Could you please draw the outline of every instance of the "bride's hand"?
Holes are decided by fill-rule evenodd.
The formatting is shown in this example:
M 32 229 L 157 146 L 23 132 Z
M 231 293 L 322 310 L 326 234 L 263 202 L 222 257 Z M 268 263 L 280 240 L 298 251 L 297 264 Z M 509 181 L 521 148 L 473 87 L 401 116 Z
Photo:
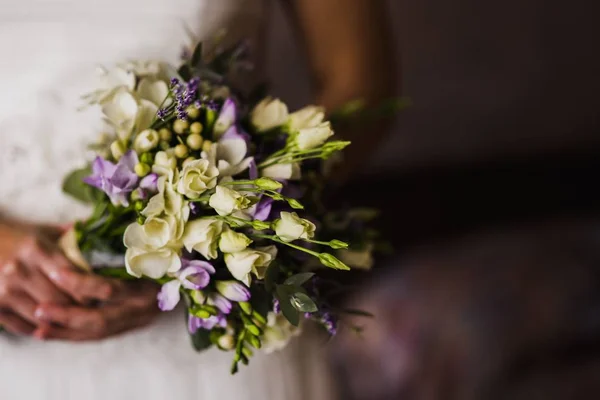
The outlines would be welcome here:
M 96 307 L 91 307 L 45 304 L 38 306 L 36 310 L 36 317 L 47 323 L 39 328 L 33 333 L 36 337 L 47 339 L 54 339 L 78 341 L 98 340 L 147 325 L 154 319 L 159 312 L 156 301 L 159 288 L 156 284 L 147 281 L 133 281 L 129 282 L 121 282 L 122 288 L 104 303 Z
M 51 240 L 47 235 L 47 231 L 36 227 L 19 224 L 5 224 L 0 221 L 0 325 L 12 333 L 21 334 L 29 334 L 33 332 L 37 323 L 34 313 L 35 308 L 38 303 L 44 302 L 56 304 L 67 304 L 72 303 L 72 299 L 53 283 L 49 273 L 60 268 L 68 269 L 71 265 L 51 246 Z

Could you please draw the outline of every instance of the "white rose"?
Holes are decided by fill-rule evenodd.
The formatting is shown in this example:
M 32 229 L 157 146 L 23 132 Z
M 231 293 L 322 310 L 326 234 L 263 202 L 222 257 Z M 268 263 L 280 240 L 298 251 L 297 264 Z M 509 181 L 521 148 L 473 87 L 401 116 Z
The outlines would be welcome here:
M 177 160 L 175 156 L 164 151 L 160 151 L 155 154 L 154 163 L 152 167 L 152 172 L 162 176 L 170 176 L 177 167 Z
M 277 99 L 273 99 L 269 97 L 259 103 L 254 109 L 251 114 L 251 120 L 252 124 L 259 132 L 263 132 L 281 126 L 286 123 L 288 116 L 288 109 L 286 104 Z
M 218 254 L 217 249 L 218 239 L 223 229 L 223 222 L 213 218 L 202 218 L 190 222 L 186 225 L 182 240 L 184 247 L 189 251 L 195 250 L 208 259 L 212 259 L 217 258 Z
M 184 168 L 177 187 L 178 192 L 192 199 L 197 198 L 204 192 L 215 187 L 217 182 L 217 177 L 219 173 L 218 169 L 210 164 L 208 160 L 201 159 L 188 163 Z
M 251 279 L 250 274 L 254 273 L 259 279 L 263 279 L 267 268 L 276 256 L 277 252 L 277 248 L 273 246 L 264 247 L 255 249 L 246 249 L 239 252 L 226 254 L 224 258 L 227 267 L 233 276 L 238 280 L 249 286 Z
M 153 279 L 158 279 L 169 273 L 177 272 L 181 267 L 181 261 L 179 255 L 171 249 L 167 248 L 149 251 L 141 249 L 131 248 L 126 251 L 125 258 L 126 269 L 129 274 L 136 277 L 146 276 Z
M 288 344 L 291 338 L 297 336 L 301 333 L 301 329 L 293 325 L 281 314 L 277 314 L 270 312 L 267 316 L 267 325 L 261 338 L 262 348 L 265 353 L 269 354 L 282 349 Z
M 171 234 L 172 230 L 169 222 L 161 218 L 148 218 L 142 226 L 136 222 L 129 225 L 126 229 L 123 237 L 124 245 L 128 248 L 151 250 L 159 249 L 167 245 L 171 239 Z
M 325 111 L 323 107 L 313 106 L 307 106 L 289 115 L 288 128 L 293 132 L 301 129 L 312 128 L 317 126 L 322 123 L 325 117 Z
M 373 244 L 368 244 L 364 249 L 360 250 L 349 250 L 351 249 L 338 250 L 337 254 L 340 260 L 352 268 L 365 270 L 369 270 L 373 267 L 374 261 L 372 252 L 373 250 Z
M 300 129 L 295 137 L 295 141 L 299 150 L 309 150 L 321 146 L 327 139 L 333 135 L 333 132 L 331 128 L 330 122 L 324 122 L 315 127 Z
M 188 203 L 184 201 L 181 195 L 175 191 L 171 180 L 169 180 L 167 176 L 161 176 L 157 183 L 158 193 L 151 198 L 150 199 L 145 209 L 140 213 L 147 217 L 153 217 L 164 213 L 175 216 L 182 212 L 189 213 Z M 177 178 L 176 173 L 172 175 L 173 179 Z
M 233 253 L 241 251 L 247 248 L 250 243 L 253 241 L 244 234 L 229 229 L 222 233 L 220 238 L 219 245 L 220 250 L 224 253 Z
M 299 239 L 311 239 L 314 235 L 316 227 L 313 223 L 305 219 L 300 218 L 296 213 L 282 212 L 280 214 L 280 219 L 275 220 L 274 225 L 275 233 L 282 241 L 289 242 Z
M 209 198 L 209 204 L 219 215 L 224 216 L 231 214 L 233 211 L 246 209 L 251 205 L 250 200 L 236 191 L 223 186 L 216 186 L 216 192 Z
M 153 149 L 157 146 L 160 139 L 159 135 L 157 131 L 152 129 L 148 129 L 138 133 L 134 141 L 133 146 L 134 150 L 139 154 L 149 151 Z
M 298 163 L 287 163 L 283 164 L 275 164 L 271 166 L 261 169 L 261 176 L 271 178 L 277 180 L 296 180 L 300 179 L 301 175 L 301 171 L 300 167 Z
M 89 104 L 99 104 L 103 105 L 112 101 L 115 94 L 123 90 L 128 91 L 133 91 L 136 83 L 136 77 L 134 72 L 124 68 L 115 68 L 108 70 L 102 67 L 98 67 L 98 75 L 99 81 L 97 86 L 99 89 L 92 93 L 85 95 L 84 98 Z

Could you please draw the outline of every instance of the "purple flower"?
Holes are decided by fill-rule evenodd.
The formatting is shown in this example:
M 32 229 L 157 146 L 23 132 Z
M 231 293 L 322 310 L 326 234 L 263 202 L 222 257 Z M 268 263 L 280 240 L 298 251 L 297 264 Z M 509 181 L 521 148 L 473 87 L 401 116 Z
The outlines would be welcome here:
M 249 178 L 253 180 L 258 178 L 259 176 L 257 164 L 254 158 L 250 163 L 249 166 Z
M 183 269 L 177 273 L 176 279 L 169 281 L 163 285 L 157 297 L 159 308 L 163 311 L 169 311 L 174 309 L 179 302 L 181 297 L 180 292 L 181 287 L 191 290 L 199 290 L 204 288 L 210 283 L 210 274 L 216 273 L 214 267 L 208 262 L 197 260 L 188 260 L 182 259 Z
M 234 126 L 237 120 L 237 108 L 235 103 L 232 98 L 227 98 L 225 101 L 217 119 L 216 119 L 214 127 L 214 131 L 217 137 L 218 137 L 226 132 L 232 127 Z
M 144 177 L 140 182 L 140 183 L 139 187 L 150 192 L 157 192 L 158 188 L 157 189 L 158 175 L 154 173 L 152 173 Z
M 231 125 L 225 132 L 221 138 L 221 140 L 226 139 L 240 139 L 244 140 L 247 144 L 251 142 L 251 136 L 246 132 L 242 130 L 235 125 Z
M 329 313 L 328 312 L 324 312 L 321 317 L 322 324 L 331 336 L 335 336 L 337 332 L 337 321 L 335 317 Z
M 227 326 L 227 322 L 225 316 L 221 314 L 203 319 L 189 314 L 188 321 L 188 329 L 191 334 L 193 334 L 199 329 L 203 329 L 210 330 L 217 326 L 224 328 Z
M 236 281 L 220 281 L 216 283 L 217 291 L 222 295 L 229 300 L 237 302 L 244 302 L 249 300 L 251 296 L 250 291 L 244 286 Z
M 98 156 L 92 164 L 92 175 L 84 179 L 84 182 L 101 190 L 107 194 L 114 205 L 121 205 L 126 207 L 129 205 L 128 194 L 136 188 L 139 179 L 134 170 L 139 161 L 137 155 L 134 151 L 130 150 L 122 156 L 116 165 Z
M 277 314 L 279 314 L 281 311 L 280 304 L 278 299 L 274 299 L 273 302 L 273 312 Z
M 214 305 L 220 312 L 224 314 L 228 314 L 230 313 L 232 308 L 232 304 L 228 299 L 221 295 L 216 293 L 213 293 L 209 295 L 208 302 L 210 305 Z
M 272 209 L 273 202 L 274 202 L 273 198 L 266 196 L 262 196 L 260 200 L 257 204 L 254 213 L 253 217 L 255 220 L 264 221 L 268 219 Z

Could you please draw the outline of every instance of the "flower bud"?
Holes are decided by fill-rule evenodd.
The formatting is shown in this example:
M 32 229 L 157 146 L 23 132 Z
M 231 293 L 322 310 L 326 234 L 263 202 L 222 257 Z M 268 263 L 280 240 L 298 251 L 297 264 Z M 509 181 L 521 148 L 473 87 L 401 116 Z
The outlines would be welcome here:
M 188 136 L 186 142 L 190 149 L 195 150 L 200 150 L 202 147 L 203 142 L 203 138 L 198 134 L 196 133 L 192 133 L 192 134 Z
M 130 200 L 135 201 L 143 199 L 143 189 L 142 191 L 139 187 L 138 189 L 131 192 Z
M 283 187 L 281 183 L 274 180 L 270 178 L 264 177 L 262 177 L 255 180 L 254 184 L 261 189 L 268 190 L 277 190 Z
M 145 207 L 144 203 L 141 201 L 135 201 L 134 206 L 134 210 L 139 212 L 140 211 L 144 209 Z
M 159 141 L 159 135 L 157 131 L 152 129 L 146 129 L 137 135 L 134 140 L 133 147 L 135 151 L 139 154 L 149 151 L 153 149 L 158 145 Z
M 167 141 L 171 140 L 172 136 L 172 132 L 168 129 L 167 128 L 163 128 L 159 130 L 159 135 L 161 140 L 166 141 Z
M 151 167 L 148 164 L 144 163 L 139 163 L 135 165 L 134 170 L 136 174 L 140 177 L 143 177 L 147 175 L 151 171 Z
M 288 198 L 287 201 L 290 206 L 294 209 L 304 209 L 304 207 L 301 203 L 294 199 Z
M 349 245 L 348 244 L 348 243 L 340 241 L 341 240 L 332 240 L 329 242 L 329 246 L 334 249 L 347 249 Z
M 219 293 L 228 299 L 232 301 L 248 301 L 250 298 L 250 293 L 248 289 L 240 283 L 236 281 L 218 281 L 216 284 L 216 288 Z
M 289 242 L 299 239 L 311 239 L 314 235 L 315 229 L 315 225 L 311 222 L 305 219 L 300 218 L 296 213 L 282 212 L 280 214 L 280 218 L 274 222 L 275 233 L 282 241 Z
M 265 318 L 257 311 L 255 309 L 252 314 L 253 321 L 254 321 L 256 325 L 265 325 L 267 322 Z
M 253 347 L 257 349 L 260 349 L 262 346 L 261 342 L 259 338 L 253 335 L 246 335 L 245 340 Z
M 202 304 L 205 302 L 206 298 L 206 297 L 202 291 L 198 290 L 192 290 L 190 293 L 192 300 L 197 304 Z
M 217 342 L 218 345 L 221 349 L 226 350 L 232 350 L 235 346 L 235 338 L 231 335 L 226 334 L 219 337 L 219 338 Z
M 204 141 L 202 145 L 202 151 L 207 152 L 209 152 L 212 146 L 212 142 L 209 140 L 204 140 Z
M 174 121 L 173 126 L 173 131 L 177 134 L 183 134 L 189 127 L 189 122 L 185 120 L 178 119 Z
M 160 149 L 164 151 L 168 150 L 170 148 L 170 144 L 166 141 L 161 141 L 159 144 Z
M 220 250 L 224 253 L 232 253 L 244 250 L 253 241 L 244 234 L 234 231 L 230 229 L 222 233 L 219 242 L 219 246 Z
M 185 158 L 187 157 L 189 152 L 187 146 L 184 145 L 184 144 L 180 144 L 176 146 L 174 150 L 174 153 L 177 158 Z
M 252 308 L 249 302 L 241 302 L 239 303 L 238 303 L 240 307 L 246 314 L 251 315 L 252 313 Z
M 263 230 L 270 229 L 271 227 L 271 223 L 263 221 L 255 220 L 253 222 L 252 220 L 252 225 L 253 229 L 258 230 Z
M 148 153 L 143 153 L 140 157 L 140 161 L 149 165 L 153 164 L 153 158 L 152 154 Z
M 247 359 L 251 357 L 252 357 L 253 353 L 249 348 L 245 347 L 243 347 L 242 350 L 242 352 L 245 357 L 246 358 L 242 358 L 242 362 L 245 364 L 247 363 Z
M 328 253 L 320 253 L 318 257 L 320 261 L 324 266 L 335 269 L 342 270 L 350 270 L 350 268 L 334 256 Z
M 195 316 L 202 319 L 206 319 L 210 317 L 211 315 L 212 314 L 208 311 L 203 309 L 198 309 L 200 310 L 196 310 L 193 312 L 194 316 Z
M 185 110 L 189 118 L 193 119 L 197 119 L 199 117 L 200 113 L 200 111 L 193 105 L 190 106 L 185 109 L 187 110 Z
M 245 324 L 245 329 L 253 335 L 256 336 L 260 336 L 262 332 L 261 331 L 258 327 L 252 324 L 247 324 L 246 326 Z
M 190 132 L 194 134 L 201 134 L 203 130 L 203 125 L 199 122 L 195 122 L 191 124 L 190 128 Z
M 126 149 L 122 142 L 121 142 L 117 140 L 112 143 L 110 147 L 111 153 L 112 155 L 115 160 L 119 160 L 124 154 Z

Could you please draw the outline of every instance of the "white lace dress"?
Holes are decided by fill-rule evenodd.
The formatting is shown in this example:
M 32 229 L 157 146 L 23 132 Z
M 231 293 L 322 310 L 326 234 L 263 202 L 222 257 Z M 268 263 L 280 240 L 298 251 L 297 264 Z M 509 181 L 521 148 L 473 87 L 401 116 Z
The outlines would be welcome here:
M 94 68 L 98 63 L 109 64 L 129 58 L 159 58 L 176 62 L 182 45 L 186 42 L 185 23 L 202 38 L 226 26 L 233 34 L 257 36 L 264 19 L 264 4 L 257 0 L 3 0 L 0 10 L 0 214 L 38 222 L 63 222 L 86 216 L 88 210 L 62 194 L 60 188 L 62 178 L 69 169 L 83 165 L 86 143 L 96 137 L 101 126 L 99 116 L 95 111 L 77 112 L 80 95 L 92 89 Z M 229 376 L 231 354 L 213 350 L 198 354 L 192 350 L 181 310 L 162 316 L 157 323 L 145 329 L 96 343 L 39 342 L 28 338 L 0 337 L 0 399 L 5 400 L 99 400 L 142 399 L 260 400 L 331 399 L 327 389 L 327 372 L 318 355 L 324 351 L 322 343 L 296 338 L 284 352 L 255 356 L 250 365 L 235 376 Z

